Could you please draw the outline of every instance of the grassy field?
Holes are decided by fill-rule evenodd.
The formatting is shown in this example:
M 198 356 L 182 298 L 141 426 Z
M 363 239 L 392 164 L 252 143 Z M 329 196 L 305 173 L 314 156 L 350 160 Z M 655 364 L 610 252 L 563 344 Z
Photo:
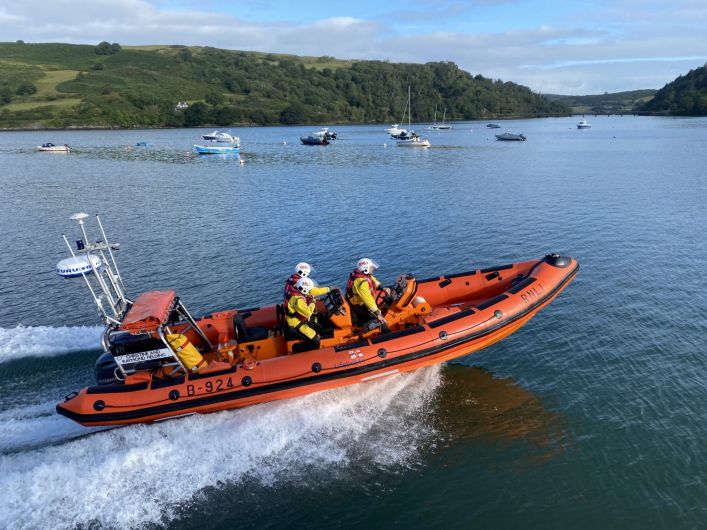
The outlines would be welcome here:
M 63 82 L 74 79 L 79 72 L 78 70 L 45 70 L 43 77 L 37 80 L 36 85 L 38 90 L 34 97 L 38 99 L 56 96 L 58 93 L 56 89 L 57 85 Z
M 6 109 L 11 112 L 23 111 L 35 109 L 42 107 L 50 107 L 55 110 L 65 110 L 78 105 L 82 102 L 82 98 L 61 98 L 63 99 L 28 101 L 11 103 L 4 106 L 3 109 Z

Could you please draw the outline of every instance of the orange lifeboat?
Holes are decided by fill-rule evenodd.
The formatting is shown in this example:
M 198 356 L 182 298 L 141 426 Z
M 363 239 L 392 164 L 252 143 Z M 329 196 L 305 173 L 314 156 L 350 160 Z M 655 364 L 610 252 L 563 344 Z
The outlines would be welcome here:
M 339 290 L 330 291 L 318 304 L 321 345 L 317 350 L 301 351 L 302 343 L 290 337 L 283 325 L 281 308 L 277 306 L 218 312 L 196 319 L 191 317 L 173 291 L 150 291 L 130 303 L 120 321 L 108 324 L 103 338 L 104 354 L 97 363 L 98 384 L 70 394 L 57 407 L 57 412 L 84 425 L 111 425 L 149 422 L 177 416 L 236 408 L 372 380 L 465 356 L 491 345 L 515 332 L 551 301 L 570 283 L 580 269 L 576 260 L 554 254 L 538 259 L 420 280 L 409 274 L 398 277 L 383 305 L 388 329 L 353 326 L 350 308 Z M 180 345 L 189 342 L 192 360 L 185 363 L 169 345 L 168 337 L 180 336 Z

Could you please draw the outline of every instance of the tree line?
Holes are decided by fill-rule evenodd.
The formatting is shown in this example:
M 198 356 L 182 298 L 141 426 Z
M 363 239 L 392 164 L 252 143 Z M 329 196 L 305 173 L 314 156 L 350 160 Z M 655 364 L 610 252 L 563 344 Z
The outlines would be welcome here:
M 680 76 L 657 91 L 653 99 L 640 107 L 640 111 L 673 115 L 692 116 L 707 116 L 707 63 L 701 67 L 691 70 L 685 75 Z
M 558 115 L 568 114 L 567 106 L 553 102 L 521 85 L 470 74 L 451 62 L 432 62 L 424 64 L 399 64 L 382 61 L 338 61 L 330 57 L 311 58 L 195 47 L 173 46 L 150 49 L 132 48 L 103 42 L 93 47 L 74 46 L 74 56 L 45 54 L 42 65 L 55 56 L 53 68 L 77 68 L 76 78 L 57 85 L 56 90 L 60 96 L 81 98 L 81 103 L 71 108 L 36 108 L 7 113 L 0 110 L 0 123 L 12 117 L 15 122 L 39 120 L 50 126 L 109 126 L 130 127 L 256 124 L 359 123 L 400 122 L 407 104 L 408 85 L 412 92 L 410 113 L 412 121 L 432 121 L 436 107 L 439 120 L 445 108 L 448 121 Z M 175 109 L 177 101 L 188 101 L 188 109 Z M 9 99 L 19 99 L 16 85 Z M 17 58 L 23 55 L 16 50 L 12 50 Z M 34 45 L 24 44 L 25 50 Z

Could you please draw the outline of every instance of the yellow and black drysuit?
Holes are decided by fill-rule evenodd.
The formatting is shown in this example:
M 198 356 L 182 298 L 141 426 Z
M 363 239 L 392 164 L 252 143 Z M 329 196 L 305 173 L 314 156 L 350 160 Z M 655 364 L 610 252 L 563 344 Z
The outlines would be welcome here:
M 305 295 L 294 288 L 286 286 L 283 308 L 285 313 L 285 321 L 287 325 L 293 333 L 299 335 L 311 343 L 311 346 L 318 348 L 320 339 L 317 333 L 309 324 L 311 318 L 315 311 L 315 303 L 312 295 Z M 318 287 L 311 290 L 312 294 L 316 289 L 317 295 L 329 293 L 329 287 Z
M 371 274 L 365 274 L 356 269 L 350 275 L 347 284 L 346 297 L 351 307 L 353 315 L 357 318 L 358 324 L 362 324 L 371 319 L 380 316 L 381 312 L 376 303 L 375 298 L 381 288 L 381 283 Z
M 301 277 L 298 273 L 293 273 L 285 282 L 284 294 L 285 300 L 287 300 L 289 291 L 293 291 L 299 293 L 296 289 L 296 283 Z M 309 295 L 313 297 L 324 295 L 330 291 L 330 287 L 313 287 L 310 291 Z

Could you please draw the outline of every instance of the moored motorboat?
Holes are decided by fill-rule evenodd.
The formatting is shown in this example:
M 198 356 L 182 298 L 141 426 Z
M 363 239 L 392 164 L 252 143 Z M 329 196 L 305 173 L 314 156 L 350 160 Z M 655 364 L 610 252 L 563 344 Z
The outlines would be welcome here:
M 239 144 L 239 138 L 228 133 L 224 132 L 216 131 L 211 132 L 213 133 L 202 134 L 201 138 L 208 141 L 217 142 L 231 143 L 235 144 Z
M 591 124 L 585 119 L 581 120 L 577 123 L 577 128 L 580 129 L 586 129 L 591 128 Z
M 493 123 L 490 123 L 486 125 L 486 128 L 501 128 L 501 126 L 497 124 Z
M 496 134 L 495 136 L 497 140 L 506 141 L 524 141 L 527 139 L 525 135 L 521 134 L 505 133 L 500 134 Z
M 338 139 L 338 135 L 337 132 L 333 131 L 329 131 L 327 127 L 323 128 L 319 131 L 312 133 L 312 137 L 313 136 L 321 138 L 324 138 L 329 141 Z
M 96 290 L 91 292 L 106 324 L 102 341 L 105 352 L 96 362 L 96 384 L 71 393 L 56 407 L 58 413 L 85 425 L 114 425 L 154 421 L 172 417 L 236 408 L 372 380 L 443 362 L 478 351 L 514 333 L 550 302 L 570 283 L 580 268 L 574 259 L 553 254 L 537 259 L 417 280 L 412 274 L 400 275 L 388 291 L 381 290 L 379 300 L 389 329 L 382 329 L 377 320 L 354 326 L 348 302 L 337 288 L 317 302 L 322 341 L 318 349 L 304 351 L 300 340 L 290 335 L 283 321 L 283 309 L 278 305 L 246 309 L 217 311 L 195 320 L 173 290 L 149 291 L 129 300 L 111 250 L 117 246 L 109 243 L 98 218 L 102 238 L 94 243 L 82 245 L 83 255 L 99 255 L 105 266 L 83 279 Z M 86 214 L 77 214 L 84 239 Z
M 327 145 L 331 142 L 324 136 L 309 135 L 300 138 L 301 142 L 305 145 Z
M 387 132 L 387 133 L 394 137 L 401 134 L 402 133 L 407 132 L 406 130 L 399 127 L 399 124 L 393 124 L 392 126 L 384 130 Z
M 67 144 L 61 145 L 56 145 L 52 143 L 45 143 L 40 146 L 37 146 L 37 151 L 44 152 L 51 152 L 68 153 L 72 150 Z
M 413 132 L 412 134 L 407 137 L 399 137 L 396 142 L 396 146 L 407 147 L 419 147 L 426 148 L 431 146 L 429 140 L 420 137 Z

